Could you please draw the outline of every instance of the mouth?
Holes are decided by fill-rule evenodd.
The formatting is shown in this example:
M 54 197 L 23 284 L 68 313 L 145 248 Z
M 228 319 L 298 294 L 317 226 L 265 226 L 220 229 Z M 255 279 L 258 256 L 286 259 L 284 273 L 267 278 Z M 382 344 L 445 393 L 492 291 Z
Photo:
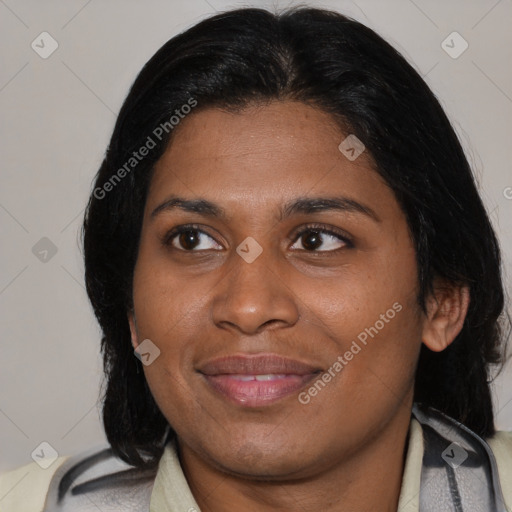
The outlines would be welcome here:
M 207 363 L 199 368 L 199 372 L 213 392 L 232 403 L 246 407 L 259 407 L 263 405 L 269 405 L 290 395 L 297 392 L 318 375 L 322 370 L 316 366 L 274 354 L 260 354 L 256 355 L 237 355 L 216 359 Z

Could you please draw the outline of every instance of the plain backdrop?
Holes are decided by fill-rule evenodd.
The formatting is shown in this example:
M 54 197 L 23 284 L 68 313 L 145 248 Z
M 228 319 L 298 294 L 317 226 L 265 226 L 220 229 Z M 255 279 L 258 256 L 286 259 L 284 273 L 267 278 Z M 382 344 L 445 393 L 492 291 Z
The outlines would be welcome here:
M 82 259 L 78 239 L 84 208 L 124 96 L 141 67 L 166 40 L 215 12 L 248 5 L 277 9 L 296 4 L 292 2 L 226 2 L 222 0 L 149 0 L 90 0 L 56 1 L 0 0 L 0 29 L 2 64 L 0 68 L 1 154 L 0 220 L 2 229 L 0 276 L 1 337 L 0 408 L 0 470 L 31 462 L 31 454 L 42 441 L 50 443 L 60 455 L 72 454 L 105 442 L 97 399 L 102 375 L 99 353 L 100 332 L 84 291 Z M 510 290 L 512 247 L 512 36 L 512 0 L 477 0 L 413 0 L 333 0 L 324 2 L 310 1 L 308 5 L 332 8 L 365 23 L 390 41 L 420 72 L 441 101 L 460 136 L 476 174 L 480 189 L 503 247 L 506 284 Z M 512 430 L 512 371 L 511 364 L 494 384 L 498 428 Z M 58 44 L 58 48 L 46 58 L 40 56 Z

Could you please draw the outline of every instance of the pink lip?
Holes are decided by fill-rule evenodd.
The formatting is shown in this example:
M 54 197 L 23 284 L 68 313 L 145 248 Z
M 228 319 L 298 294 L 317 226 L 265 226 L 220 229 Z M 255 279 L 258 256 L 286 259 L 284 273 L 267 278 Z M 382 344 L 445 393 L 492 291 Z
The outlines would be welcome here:
M 263 405 L 269 405 L 299 390 L 319 373 L 319 368 L 302 362 L 274 354 L 258 354 L 254 355 L 235 355 L 213 360 L 200 367 L 199 371 L 211 388 L 232 402 L 245 407 L 257 407 Z M 272 375 L 271 380 L 256 380 L 256 375 Z

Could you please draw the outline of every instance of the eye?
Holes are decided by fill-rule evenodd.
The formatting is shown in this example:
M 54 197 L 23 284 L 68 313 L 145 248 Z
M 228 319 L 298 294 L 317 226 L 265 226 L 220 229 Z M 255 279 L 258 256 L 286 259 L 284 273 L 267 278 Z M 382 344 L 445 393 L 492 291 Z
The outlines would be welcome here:
M 184 251 L 194 252 L 204 250 L 218 250 L 223 248 L 215 240 L 204 231 L 193 225 L 186 225 L 182 226 L 179 226 L 173 229 L 165 235 L 162 241 L 164 245 L 171 246 L 176 249 Z
M 296 240 L 291 249 L 296 250 L 305 250 L 311 252 L 330 252 L 347 247 L 354 247 L 348 237 L 331 229 L 316 225 L 314 226 L 309 226 L 297 233 L 294 239 Z M 302 248 L 297 246 L 299 243 L 302 244 Z

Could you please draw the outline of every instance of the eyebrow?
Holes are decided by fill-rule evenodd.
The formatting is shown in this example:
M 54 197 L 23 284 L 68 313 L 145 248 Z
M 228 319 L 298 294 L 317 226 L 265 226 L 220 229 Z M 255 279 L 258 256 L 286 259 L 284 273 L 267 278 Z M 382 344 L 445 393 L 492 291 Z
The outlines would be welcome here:
M 317 212 L 334 211 L 342 211 L 363 214 L 376 222 L 382 222 L 373 209 L 354 200 L 346 197 L 302 197 L 289 202 L 280 208 L 278 219 L 281 221 L 295 214 L 309 214 Z M 226 219 L 227 215 L 224 209 L 214 203 L 204 199 L 186 199 L 181 197 L 173 196 L 167 199 L 153 210 L 150 216 L 152 219 L 162 213 L 178 209 L 187 212 L 199 214 L 206 217 L 219 218 Z

